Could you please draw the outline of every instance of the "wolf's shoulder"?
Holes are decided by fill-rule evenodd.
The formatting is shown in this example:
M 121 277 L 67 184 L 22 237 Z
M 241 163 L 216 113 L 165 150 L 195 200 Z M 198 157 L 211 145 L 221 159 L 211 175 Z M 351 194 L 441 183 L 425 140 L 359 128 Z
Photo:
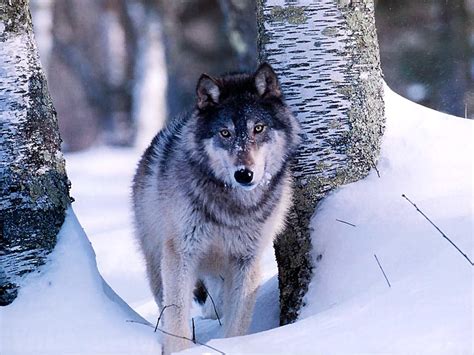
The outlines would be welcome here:
M 190 113 L 184 113 L 174 118 L 162 129 L 156 134 L 142 156 L 139 162 L 136 175 L 134 180 L 136 181 L 138 177 L 148 176 L 153 175 L 156 171 L 160 170 L 172 153 L 181 137 L 181 133 L 184 127 L 189 120 L 191 115 Z

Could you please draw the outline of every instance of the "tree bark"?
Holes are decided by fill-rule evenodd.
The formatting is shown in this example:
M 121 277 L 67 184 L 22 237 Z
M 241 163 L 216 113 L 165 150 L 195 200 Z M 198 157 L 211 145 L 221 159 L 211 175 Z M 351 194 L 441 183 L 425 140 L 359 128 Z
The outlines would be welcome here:
M 365 177 L 376 162 L 384 127 L 383 87 L 374 17 L 374 5 L 372 0 L 323 0 L 316 2 L 308 0 L 297 0 L 290 2 L 279 0 L 257 0 L 257 13 L 259 60 L 269 62 L 279 75 L 283 92 L 289 105 L 294 111 L 302 125 L 303 141 L 293 164 L 293 174 L 295 181 L 294 204 L 289 219 L 288 228 L 280 235 L 275 243 L 275 251 L 279 269 L 280 305 L 280 323 L 285 324 L 295 321 L 304 302 L 304 297 L 318 261 L 323 257 L 311 240 L 309 225 L 311 217 L 318 202 L 336 187 Z
M 69 194 L 69 182 L 66 175 L 64 159 L 60 150 L 61 143 L 55 111 L 48 92 L 46 80 L 40 65 L 32 30 L 32 25 L 27 0 L 16 0 L 0 2 L 0 192 L 0 305 L 7 305 L 15 299 L 23 275 L 36 270 L 56 244 L 56 236 L 64 220 L 66 207 L 70 203 Z

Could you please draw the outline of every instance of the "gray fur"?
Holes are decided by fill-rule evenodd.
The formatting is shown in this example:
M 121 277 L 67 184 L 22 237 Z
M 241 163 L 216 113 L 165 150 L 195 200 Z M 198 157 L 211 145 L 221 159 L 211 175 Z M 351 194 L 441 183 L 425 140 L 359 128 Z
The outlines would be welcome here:
M 175 304 L 164 311 L 164 327 L 168 332 L 190 338 L 189 314 L 194 286 L 201 279 L 213 297 L 223 318 L 225 337 L 245 334 L 249 325 L 259 281 L 259 259 L 263 250 L 283 228 L 286 214 L 291 204 L 291 180 L 287 165 L 298 142 L 299 125 L 282 100 L 276 77 L 269 64 L 263 64 L 255 74 L 235 74 L 218 78 L 202 77 L 197 87 L 197 106 L 193 112 L 176 120 L 156 136 L 140 161 L 133 183 L 133 203 L 137 236 L 145 257 L 151 288 L 159 307 Z M 190 347 L 189 341 L 167 336 L 165 340 L 164 353 L 170 353 Z M 242 186 L 234 179 L 234 172 L 245 167 L 253 171 L 254 177 L 250 186 Z M 257 134 L 254 127 L 259 121 L 265 124 L 264 132 Z M 219 133 L 222 128 L 228 130 L 231 138 L 223 138 Z M 206 300 L 205 315 L 214 316 L 209 304 Z

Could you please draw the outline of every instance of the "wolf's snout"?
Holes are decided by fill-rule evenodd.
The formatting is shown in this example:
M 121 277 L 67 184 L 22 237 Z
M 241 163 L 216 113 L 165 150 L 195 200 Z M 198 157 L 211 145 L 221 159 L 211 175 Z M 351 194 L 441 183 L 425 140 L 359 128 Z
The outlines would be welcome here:
M 245 185 L 247 185 L 251 183 L 253 179 L 253 173 L 251 170 L 244 168 L 246 169 L 241 169 L 236 171 L 234 175 L 235 180 L 239 183 Z

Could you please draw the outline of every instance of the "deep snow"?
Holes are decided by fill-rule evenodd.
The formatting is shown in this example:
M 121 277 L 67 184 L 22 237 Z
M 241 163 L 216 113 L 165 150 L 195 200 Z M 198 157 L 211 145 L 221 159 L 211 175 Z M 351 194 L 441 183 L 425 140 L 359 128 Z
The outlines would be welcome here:
M 69 208 L 66 220 L 58 236 L 58 243 L 52 254 L 49 262 L 44 266 L 41 274 L 28 276 L 24 287 L 20 289 L 18 298 L 9 306 L 0 308 L 1 329 L 0 342 L 0 353 L 8 355 L 13 354 L 117 354 L 160 353 L 160 345 L 151 337 L 147 327 L 126 320 L 145 322 L 117 296 L 103 280 L 97 270 L 94 251 L 73 212 Z
M 473 122 L 439 113 L 407 101 L 386 88 L 387 125 L 379 166 L 380 179 L 374 170 L 366 179 L 338 189 L 320 205 L 313 219 L 315 255 L 322 253 L 299 321 L 294 324 L 238 338 L 211 340 L 209 344 L 225 352 L 334 354 L 339 353 L 418 353 L 473 354 L 473 268 L 401 195 L 406 193 L 470 258 L 474 260 L 473 239 L 474 225 L 473 202 Z M 144 322 L 105 285 L 96 270 L 93 252 L 71 210 L 59 236 L 59 242 L 42 274 L 29 276 L 16 301 L 11 306 L 0 308 L 0 354 L 50 354 L 71 352 L 83 354 L 159 353 L 158 338 L 151 327 L 126 320 Z M 67 156 L 68 173 L 73 183 L 74 208 L 92 242 L 102 276 L 127 303 L 151 322 L 155 322 L 157 311 L 145 280 L 143 263 L 133 240 L 128 202 L 130 181 L 139 151 L 98 148 L 87 152 Z M 265 274 L 252 325 L 253 332 L 275 327 L 277 323 L 278 299 L 275 263 L 270 248 L 263 261 Z M 204 341 L 218 332 L 216 322 L 197 319 L 198 340 Z M 375 260 L 376 254 L 391 284 L 390 288 Z M 212 352 L 202 347 L 193 347 L 188 353 Z M 355 227 L 336 220 L 351 222 Z

